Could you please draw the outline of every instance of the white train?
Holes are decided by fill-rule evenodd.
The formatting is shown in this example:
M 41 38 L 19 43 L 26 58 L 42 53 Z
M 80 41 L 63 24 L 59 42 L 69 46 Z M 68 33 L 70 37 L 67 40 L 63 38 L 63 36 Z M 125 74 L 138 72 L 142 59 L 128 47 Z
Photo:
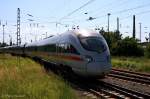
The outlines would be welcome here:
M 61 66 L 67 66 L 71 68 L 74 72 L 80 75 L 94 77 L 104 76 L 109 73 L 109 72 L 111 69 L 111 65 L 110 52 L 107 44 L 105 40 L 102 35 L 101 35 L 95 31 L 82 29 L 76 29 L 78 30 L 74 30 L 68 31 L 62 34 L 55 36 L 36 42 L 31 43 L 29 44 L 18 46 L 12 46 L 1 48 L 0 49 L 1 52 L 13 53 L 20 54 L 24 54 L 33 57 L 38 57 L 43 59 L 57 64 Z

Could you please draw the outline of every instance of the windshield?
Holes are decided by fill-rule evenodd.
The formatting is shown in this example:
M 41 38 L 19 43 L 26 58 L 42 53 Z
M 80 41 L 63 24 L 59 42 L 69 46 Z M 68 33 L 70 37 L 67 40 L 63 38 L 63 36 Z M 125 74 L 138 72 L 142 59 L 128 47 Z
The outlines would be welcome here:
M 84 38 L 80 38 L 81 45 L 84 46 L 82 47 L 89 51 L 94 51 L 100 53 L 105 51 L 107 47 L 106 48 L 106 44 L 103 38 L 97 37 L 88 37 Z

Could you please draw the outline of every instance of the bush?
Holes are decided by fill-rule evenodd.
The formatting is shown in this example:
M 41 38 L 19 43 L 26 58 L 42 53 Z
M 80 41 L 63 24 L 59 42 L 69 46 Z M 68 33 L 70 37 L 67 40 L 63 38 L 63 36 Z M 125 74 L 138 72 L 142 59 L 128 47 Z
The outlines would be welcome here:
M 123 36 L 118 33 L 120 32 L 111 32 L 107 33 L 109 32 L 103 32 L 105 33 L 101 33 L 106 40 L 108 45 L 111 51 L 111 47 L 112 48 L 114 43 L 118 42 L 118 40 L 121 40 L 121 36 Z
M 113 55 L 122 56 L 143 56 L 144 55 L 144 51 L 142 47 L 140 46 L 138 46 L 137 42 L 138 41 L 133 38 L 132 38 L 127 37 L 125 38 L 124 39 L 112 44 L 111 52 Z
M 100 32 L 104 37 L 105 38 L 110 49 L 110 53 L 113 55 L 120 56 L 144 56 L 144 51 L 142 47 L 138 45 L 137 40 L 136 40 L 133 38 L 127 37 L 123 39 L 122 40 L 122 36 L 119 31 L 112 32 L 108 32 L 110 33 L 104 31 L 100 31 Z M 149 51 L 150 53 L 150 49 L 149 47 Z
M 150 44 L 148 44 L 145 50 L 145 56 L 148 58 L 150 58 Z

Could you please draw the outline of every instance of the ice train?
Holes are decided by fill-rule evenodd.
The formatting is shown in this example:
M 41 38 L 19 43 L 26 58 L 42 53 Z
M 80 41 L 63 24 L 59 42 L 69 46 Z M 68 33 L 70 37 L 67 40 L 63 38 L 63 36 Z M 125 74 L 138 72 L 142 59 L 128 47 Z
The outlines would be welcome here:
M 103 36 L 95 31 L 94 30 L 82 29 L 77 29 L 73 30 L 67 31 L 66 32 L 56 36 L 53 36 L 37 42 L 31 42 L 33 43 L 17 46 L 10 46 L 2 48 L 0 48 L 0 52 L 14 53 L 19 54 L 24 54 L 33 57 L 38 57 L 43 59 L 47 61 L 55 63 L 61 66 L 67 66 L 73 70 L 76 73 L 80 75 L 94 77 L 104 76 L 110 72 L 111 68 L 111 61 L 109 48 Z

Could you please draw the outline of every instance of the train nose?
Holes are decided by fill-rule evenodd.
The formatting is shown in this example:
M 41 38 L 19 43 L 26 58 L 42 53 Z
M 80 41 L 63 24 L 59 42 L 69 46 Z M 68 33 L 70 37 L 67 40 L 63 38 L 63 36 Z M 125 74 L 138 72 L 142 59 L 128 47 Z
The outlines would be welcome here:
M 88 63 L 87 66 L 87 75 L 92 76 L 101 76 L 107 74 L 108 74 L 111 69 L 111 64 L 110 63 L 96 62 L 91 62 L 93 63 Z

